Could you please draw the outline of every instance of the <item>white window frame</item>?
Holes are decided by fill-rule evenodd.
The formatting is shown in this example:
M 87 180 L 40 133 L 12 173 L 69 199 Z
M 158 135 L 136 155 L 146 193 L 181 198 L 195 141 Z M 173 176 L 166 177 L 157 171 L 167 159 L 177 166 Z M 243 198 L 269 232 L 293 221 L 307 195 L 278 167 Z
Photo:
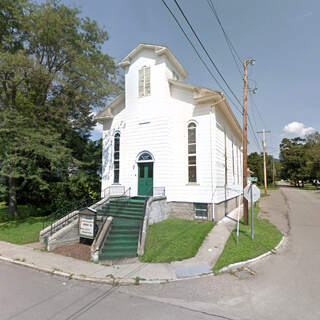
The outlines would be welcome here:
M 113 180 L 113 184 L 119 184 L 120 182 L 120 146 L 121 136 L 120 132 L 116 132 L 113 137 L 114 141 L 114 145 L 113 149 L 114 155 L 113 164 L 114 168 L 113 166 L 114 175 Z M 117 152 L 115 149 L 116 144 L 116 140 L 120 141 L 119 142 L 119 149 Z M 116 159 L 115 154 L 118 153 L 118 159 Z M 117 181 L 116 180 L 116 171 L 118 172 Z M 116 168 L 116 163 L 118 164 L 118 168 Z
M 187 158 L 188 164 L 188 183 L 191 184 L 196 184 L 197 182 L 197 123 L 194 121 L 190 121 L 187 125 L 187 129 L 188 155 L 188 160 Z M 195 142 L 189 142 L 189 129 L 191 125 L 194 125 L 194 129 L 191 130 L 195 130 Z M 190 177 L 189 170 L 190 167 L 195 167 L 195 181 L 190 181 Z M 195 146 L 195 153 L 190 153 L 189 150 L 189 146 L 190 146 L 193 145 Z M 195 162 L 194 164 L 190 164 L 189 162 L 189 158 L 191 157 L 195 157 Z

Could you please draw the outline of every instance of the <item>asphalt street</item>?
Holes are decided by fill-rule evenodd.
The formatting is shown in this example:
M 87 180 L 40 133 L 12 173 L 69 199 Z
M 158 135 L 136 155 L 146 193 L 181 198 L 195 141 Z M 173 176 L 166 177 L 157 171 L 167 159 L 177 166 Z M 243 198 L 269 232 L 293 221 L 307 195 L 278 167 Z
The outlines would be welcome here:
M 272 196 L 261 201 L 262 215 L 277 225 L 280 230 L 288 236 L 285 246 L 276 254 L 249 266 L 251 272 L 240 279 L 231 274 L 226 274 L 159 285 L 147 285 L 116 287 L 86 283 L 57 277 L 12 264 L 0 262 L 0 319 L 111 319 L 183 319 L 273 319 L 320 319 L 320 277 L 319 273 L 320 257 L 320 193 L 298 190 L 284 186 L 280 190 L 272 192 Z

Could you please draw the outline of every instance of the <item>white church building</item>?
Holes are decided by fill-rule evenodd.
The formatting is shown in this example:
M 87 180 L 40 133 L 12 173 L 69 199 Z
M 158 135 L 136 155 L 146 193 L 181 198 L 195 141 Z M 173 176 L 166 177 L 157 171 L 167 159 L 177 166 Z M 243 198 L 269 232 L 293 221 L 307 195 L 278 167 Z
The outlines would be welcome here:
M 194 219 L 218 220 L 235 208 L 242 197 L 242 130 L 223 93 L 184 82 L 188 76 L 187 72 L 168 48 L 160 45 L 140 44 L 118 63 L 125 71 L 125 91 L 95 116 L 96 120 L 103 125 L 102 196 L 112 187 L 121 186 L 126 190 L 130 187 L 131 195 L 151 196 L 166 195 L 170 215 Z

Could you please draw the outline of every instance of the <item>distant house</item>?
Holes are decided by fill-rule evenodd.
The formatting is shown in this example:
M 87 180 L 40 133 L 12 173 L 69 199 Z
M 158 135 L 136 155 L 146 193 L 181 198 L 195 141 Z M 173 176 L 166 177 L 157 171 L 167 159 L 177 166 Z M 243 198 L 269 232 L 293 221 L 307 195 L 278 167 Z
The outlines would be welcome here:
M 140 44 L 119 62 L 125 73 L 125 91 L 99 113 L 95 119 L 103 125 L 103 146 L 102 197 L 105 189 L 111 186 L 124 186 L 131 189 L 131 195 L 152 196 L 165 193 L 170 210 L 171 216 L 217 220 L 236 207 L 240 198 L 242 181 L 242 153 L 241 148 L 242 130 L 229 106 L 223 93 L 187 83 L 185 80 L 188 76 L 187 72 L 168 48 L 164 46 L 145 44 Z

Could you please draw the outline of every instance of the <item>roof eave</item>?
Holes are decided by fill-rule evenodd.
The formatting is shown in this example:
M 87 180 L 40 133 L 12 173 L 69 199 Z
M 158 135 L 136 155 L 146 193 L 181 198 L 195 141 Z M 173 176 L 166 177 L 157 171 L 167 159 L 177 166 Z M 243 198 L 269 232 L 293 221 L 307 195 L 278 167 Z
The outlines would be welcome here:
M 103 121 L 109 119 L 113 119 L 113 115 L 111 111 L 114 107 L 118 106 L 125 98 L 125 93 L 123 92 L 119 95 L 110 103 L 94 117 L 94 121 L 95 120 L 100 123 L 103 123 Z

